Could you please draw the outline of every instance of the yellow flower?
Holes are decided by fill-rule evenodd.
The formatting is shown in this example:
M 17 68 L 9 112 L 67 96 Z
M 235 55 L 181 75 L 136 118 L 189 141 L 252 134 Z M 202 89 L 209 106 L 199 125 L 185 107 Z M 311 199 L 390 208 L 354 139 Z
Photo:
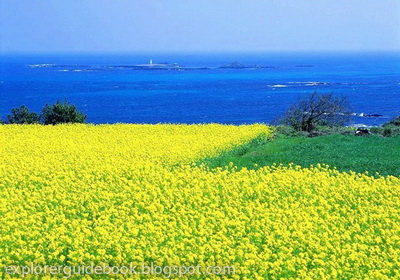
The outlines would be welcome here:
M 87 125 L 77 124 L 52 126 L 30 125 L 0 125 L 0 267 L 33 262 L 38 265 L 79 265 L 103 262 L 110 265 L 125 266 L 131 263 L 149 265 L 151 261 L 164 266 L 233 266 L 237 275 L 206 275 L 207 279 L 392 279 L 398 274 L 400 254 L 399 249 L 400 214 L 400 179 L 394 176 L 376 177 L 353 172 L 343 173 L 321 164 L 308 168 L 275 165 L 267 167 L 257 166 L 256 170 L 238 169 L 233 163 L 213 170 L 196 163 L 204 158 L 217 156 L 221 153 L 248 142 L 261 134 L 271 135 L 271 128 L 263 125 L 238 126 L 218 125 Z M 127 276 L 137 280 L 141 277 Z

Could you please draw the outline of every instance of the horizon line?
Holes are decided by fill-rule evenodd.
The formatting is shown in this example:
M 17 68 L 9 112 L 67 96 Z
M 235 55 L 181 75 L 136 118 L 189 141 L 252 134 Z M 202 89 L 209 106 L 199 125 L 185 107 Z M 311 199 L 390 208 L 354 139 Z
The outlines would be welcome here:
M 282 53 L 280 54 L 287 53 L 287 54 L 294 53 L 301 53 L 305 54 L 309 53 L 318 54 L 325 54 L 362 53 L 400 53 L 400 49 L 395 49 L 379 50 L 375 49 L 367 50 L 335 50 L 330 50 L 252 50 L 245 51 L 247 50 L 227 50 L 205 51 L 194 50 L 190 51 L 168 50 L 163 51 L 161 50 L 156 51 L 148 50 L 126 51 L 0 51 L 0 55 L 43 55 L 47 54 L 52 55 L 57 55 L 61 54 L 70 55 L 83 54 L 88 55 L 92 54 L 95 55 L 99 54 L 122 55 L 144 54 L 148 55 L 153 54 L 153 55 L 162 54 L 178 54 L 185 55 L 208 54 L 259 54 L 276 53 L 274 54 Z

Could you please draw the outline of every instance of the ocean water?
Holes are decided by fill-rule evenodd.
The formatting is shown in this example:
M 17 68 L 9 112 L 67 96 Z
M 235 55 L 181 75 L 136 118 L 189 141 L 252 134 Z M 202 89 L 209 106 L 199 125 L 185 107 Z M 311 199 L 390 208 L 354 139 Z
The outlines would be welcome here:
M 323 93 L 331 92 L 348 98 L 356 116 L 352 119 L 351 124 L 379 125 L 400 114 L 400 55 L 395 53 L 293 53 L 233 54 L 141 54 L 67 55 L 63 54 L 41 55 L 0 55 L 0 114 L 4 117 L 14 108 L 23 104 L 38 113 L 45 104 L 65 99 L 74 104 L 88 115 L 88 123 L 207 123 L 211 122 L 233 124 L 268 122 L 280 117 L 290 105 L 300 97 L 315 91 Z M 135 70 L 124 67 L 114 67 L 148 63 L 151 58 L 156 63 L 167 62 L 189 67 L 207 67 L 211 69 L 171 70 Z M 246 65 L 263 65 L 269 68 L 255 69 L 218 69 L 218 67 L 236 61 Z M 382 117 L 362 117 L 362 114 L 378 114 Z

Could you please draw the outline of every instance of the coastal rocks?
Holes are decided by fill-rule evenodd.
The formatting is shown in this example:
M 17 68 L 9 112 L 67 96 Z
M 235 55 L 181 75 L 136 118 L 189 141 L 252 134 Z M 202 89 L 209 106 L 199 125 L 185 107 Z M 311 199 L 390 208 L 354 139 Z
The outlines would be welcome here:
M 359 117 L 373 117 L 371 118 L 383 117 L 383 115 L 374 113 L 375 114 L 367 114 L 361 113 L 360 112 Z
M 272 66 L 254 65 L 245 65 L 239 62 L 235 61 L 235 62 L 230 63 L 219 67 L 219 69 L 267 69 L 265 68 L 277 69 L 277 67 Z

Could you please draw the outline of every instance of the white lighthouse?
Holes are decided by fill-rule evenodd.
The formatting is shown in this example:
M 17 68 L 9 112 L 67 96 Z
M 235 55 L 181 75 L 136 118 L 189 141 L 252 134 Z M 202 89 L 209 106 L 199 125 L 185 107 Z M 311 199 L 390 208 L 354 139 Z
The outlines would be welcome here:
M 151 58 L 149 64 L 152 65 L 153 64 L 153 60 Z

